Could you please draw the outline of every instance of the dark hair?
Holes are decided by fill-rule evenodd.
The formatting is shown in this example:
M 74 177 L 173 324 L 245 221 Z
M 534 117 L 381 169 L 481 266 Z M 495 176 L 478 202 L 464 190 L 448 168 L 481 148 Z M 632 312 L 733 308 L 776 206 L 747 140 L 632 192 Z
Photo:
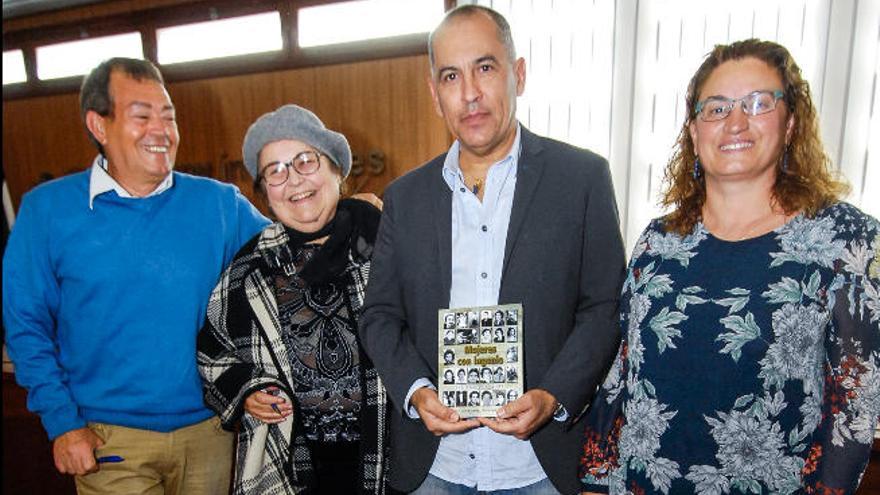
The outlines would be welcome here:
M 671 158 L 665 170 L 662 205 L 674 209 L 664 220 L 664 229 L 683 235 L 690 233 L 702 215 L 702 207 L 706 200 L 705 181 L 703 177 L 693 178 L 693 167 L 697 157 L 689 127 L 696 117 L 695 108 L 703 85 L 717 67 L 727 61 L 754 58 L 762 61 L 777 71 L 783 83 L 784 101 L 794 121 L 790 142 L 784 152 L 788 154 L 788 160 L 783 170 L 781 155 L 773 191 L 773 200 L 787 215 L 802 210 L 808 217 L 838 199 L 849 189 L 831 170 L 830 162 L 821 143 L 816 110 L 813 104 L 808 82 L 803 78 L 800 69 L 786 48 L 777 43 L 755 39 L 748 39 L 725 45 L 716 45 L 693 76 L 688 86 L 684 121 Z
M 447 12 L 445 16 L 438 26 L 429 34 L 428 41 L 428 49 L 429 59 L 432 72 L 434 69 L 434 55 L 433 44 L 434 38 L 440 30 L 453 20 L 460 17 L 469 17 L 481 14 L 486 15 L 496 24 L 498 40 L 505 46 L 510 62 L 516 61 L 516 52 L 509 23 L 501 14 L 494 10 L 480 5 L 466 4 L 455 8 Z
M 86 115 L 91 110 L 104 117 L 112 116 L 114 104 L 113 96 L 110 91 L 110 79 L 113 72 L 118 71 L 137 81 L 150 80 L 164 85 L 164 80 L 158 68 L 147 60 L 117 57 L 105 60 L 93 69 L 84 77 L 80 92 L 80 105 L 81 119 L 85 125 Z M 104 153 L 103 147 L 86 127 L 87 134 L 90 140 L 98 149 L 100 153 Z

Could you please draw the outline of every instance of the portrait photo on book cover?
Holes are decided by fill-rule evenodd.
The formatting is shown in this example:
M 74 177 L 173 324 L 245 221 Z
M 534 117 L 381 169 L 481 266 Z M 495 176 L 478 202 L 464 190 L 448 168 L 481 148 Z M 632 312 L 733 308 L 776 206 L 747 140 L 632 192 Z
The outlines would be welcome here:
M 521 325 L 523 308 L 521 304 L 507 304 L 492 306 L 442 309 L 438 311 L 438 394 L 443 404 L 456 410 L 461 417 L 495 417 L 498 408 L 517 398 L 523 393 L 521 352 L 524 330 Z

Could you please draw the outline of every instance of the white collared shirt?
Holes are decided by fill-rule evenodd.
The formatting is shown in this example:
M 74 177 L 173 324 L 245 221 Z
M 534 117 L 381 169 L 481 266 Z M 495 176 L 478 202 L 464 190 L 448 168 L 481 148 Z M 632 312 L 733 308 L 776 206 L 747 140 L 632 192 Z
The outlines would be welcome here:
M 94 160 L 91 169 L 89 188 L 89 208 L 93 210 L 93 202 L 95 197 L 109 191 L 115 191 L 118 196 L 124 198 L 137 198 L 124 189 L 109 173 L 107 169 L 107 162 L 104 156 L 100 154 Z M 158 195 L 172 187 L 173 183 L 173 173 L 169 173 L 157 187 L 150 193 L 142 198 L 150 197 Z

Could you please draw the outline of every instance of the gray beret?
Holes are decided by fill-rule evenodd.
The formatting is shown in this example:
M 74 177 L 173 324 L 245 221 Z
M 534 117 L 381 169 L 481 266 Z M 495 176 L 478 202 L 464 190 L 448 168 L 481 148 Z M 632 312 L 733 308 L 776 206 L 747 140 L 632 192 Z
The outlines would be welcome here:
M 330 159 L 340 169 L 343 180 L 350 173 L 352 159 L 350 147 L 344 135 L 326 128 L 322 121 L 311 111 L 293 104 L 289 104 L 261 116 L 249 128 L 245 136 L 242 151 L 244 165 L 253 178 L 257 177 L 259 162 L 259 154 L 264 146 L 272 142 L 291 139 L 301 141 L 315 148 Z

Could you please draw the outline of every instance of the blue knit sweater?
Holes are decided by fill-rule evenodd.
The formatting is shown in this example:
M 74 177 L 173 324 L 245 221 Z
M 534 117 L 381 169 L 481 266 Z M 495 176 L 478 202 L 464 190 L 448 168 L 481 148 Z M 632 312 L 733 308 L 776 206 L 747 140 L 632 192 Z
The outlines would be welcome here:
M 141 199 L 121 198 L 112 190 L 96 197 L 90 210 L 88 194 L 90 170 L 46 183 L 25 195 L 3 259 L 3 313 L 9 355 L 16 367 L 16 380 L 28 390 L 28 408 L 40 415 L 50 439 L 92 421 L 158 431 L 169 431 L 199 422 L 213 415 L 204 405 L 195 354 L 196 335 L 204 320 L 207 301 L 219 275 L 239 248 L 269 222 L 231 185 L 175 172 L 173 187 L 158 195 Z

